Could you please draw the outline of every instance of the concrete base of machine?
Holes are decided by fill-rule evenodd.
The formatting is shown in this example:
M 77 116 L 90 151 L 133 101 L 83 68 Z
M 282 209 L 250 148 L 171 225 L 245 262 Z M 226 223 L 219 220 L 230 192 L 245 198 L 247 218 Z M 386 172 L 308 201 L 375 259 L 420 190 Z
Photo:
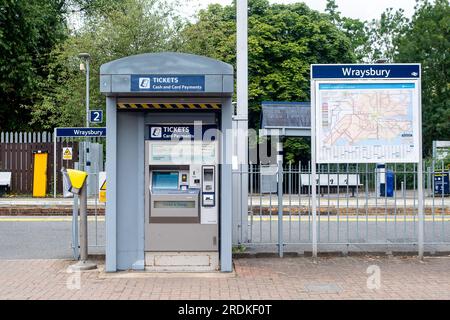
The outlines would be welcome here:
M 204 272 L 219 271 L 219 259 L 218 252 L 145 252 L 145 271 L 166 272 Z
M 98 266 L 94 263 L 89 261 L 80 261 L 70 266 L 69 269 L 73 271 L 82 271 L 96 269 L 97 267 Z

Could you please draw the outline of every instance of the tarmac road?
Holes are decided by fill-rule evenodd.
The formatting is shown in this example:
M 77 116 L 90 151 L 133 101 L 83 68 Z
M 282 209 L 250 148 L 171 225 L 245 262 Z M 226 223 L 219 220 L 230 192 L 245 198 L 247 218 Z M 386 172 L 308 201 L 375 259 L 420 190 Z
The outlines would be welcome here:
M 71 246 L 71 217 L 47 217 L 43 216 L 37 217 L 6 217 L 0 217 L 0 259 L 69 259 L 73 258 Z M 104 223 L 103 217 L 99 217 L 98 228 L 98 244 L 104 244 Z M 95 228 L 95 222 L 89 221 L 88 228 L 90 245 L 95 244 L 95 235 L 93 231 Z M 89 253 L 96 254 L 105 252 L 103 248 L 91 248 Z
M 357 251 L 384 251 L 387 246 L 371 245 L 366 242 L 367 237 L 372 242 L 386 242 L 392 244 L 391 249 L 395 251 L 415 251 L 417 247 L 413 245 L 402 245 L 402 243 L 414 242 L 417 238 L 417 224 L 412 217 L 398 217 L 370 216 L 366 223 L 365 217 L 349 216 L 348 220 L 344 217 L 322 216 L 319 223 L 320 233 L 320 243 L 336 243 L 326 247 L 322 245 L 323 251 L 336 251 L 345 249 Z M 0 259 L 72 259 L 71 238 L 71 217 L 6 217 L 0 217 Z M 289 217 L 285 215 L 283 227 L 284 241 L 290 243 L 301 242 L 305 245 L 287 245 L 286 251 L 298 250 L 303 251 L 310 251 L 310 222 L 307 216 L 297 217 L 292 217 L 289 225 Z M 252 230 L 253 240 L 257 251 L 274 251 L 274 245 L 262 245 L 258 243 L 276 243 L 277 239 L 278 221 L 276 216 L 270 217 L 254 217 Z M 450 251 L 450 216 L 440 217 L 436 215 L 434 224 L 431 216 L 427 216 L 425 224 L 425 239 L 430 242 L 434 240 L 445 241 L 446 245 L 426 245 L 426 250 L 433 251 Z M 98 225 L 97 244 L 104 245 L 104 217 L 99 217 Z M 93 217 L 89 217 L 89 245 L 95 245 L 95 225 Z M 104 254 L 104 247 L 90 247 L 90 254 Z M 348 238 L 352 244 L 348 247 L 340 244 Z

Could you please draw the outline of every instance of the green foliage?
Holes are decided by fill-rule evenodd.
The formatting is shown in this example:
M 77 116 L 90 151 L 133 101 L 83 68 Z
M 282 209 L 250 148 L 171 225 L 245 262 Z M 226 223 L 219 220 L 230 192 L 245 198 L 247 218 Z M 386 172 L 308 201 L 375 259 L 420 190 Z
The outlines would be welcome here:
M 95 14 L 90 14 L 85 21 L 83 27 L 52 51 L 54 61 L 49 66 L 50 73 L 46 81 L 42 84 L 40 100 L 31 110 L 33 124 L 45 129 L 49 129 L 58 126 L 83 126 L 85 119 L 85 74 L 79 70 L 80 60 L 77 55 L 81 52 L 87 52 L 91 55 L 90 72 L 90 101 L 91 109 L 104 108 L 105 98 L 99 93 L 99 69 L 102 64 L 118 58 L 141 53 L 167 51 L 177 51 L 179 42 L 177 36 L 181 21 L 173 12 L 173 8 L 162 1 L 126 0 L 109 4 L 107 11 L 96 9 Z
M 32 0 L 24 1 L 2 0 L 0 7 L 0 94 L 1 98 L 0 105 L 0 130 L 21 130 L 28 127 L 29 114 L 23 107 L 30 106 L 36 101 L 40 83 L 47 77 L 48 73 L 47 63 L 52 59 L 50 53 L 54 46 L 66 37 L 67 33 L 64 16 L 65 8 L 63 0 Z
M 365 61 L 371 50 L 369 39 L 369 35 L 366 21 L 361 21 L 359 20 L 341 16 L 341 14 L 338 10 L 338 7 L 335 0 L 327 0 L 325 12 L 328 13 L 329 18 L 333 24 L 337 26 L 347 37 L 350 41 L 350 44 L 354 54 L 358 62 Z
M 199 12 L 196 23 L 187 23 L 175 14 L 174 7 L 164 0 L 32 0 L 24 1 L 2 0 L 0 6 L 0 130 L 50 129 L 56 126 L 78 126 L 84 124 L 85 74 L 79 70 L 79 52 L 89 52 L 91 56 L 91 108 L 104 108 L 104 97 L 99 94 L 99 68 L 101 64 L 122 57 L 145 52 L 180 51 L 209 56 L 235 65 L 236 25 L 235 4 L 224 6 L 214 4 Z M 417 0 L 416 11 L 411 20 L 406 19 L 402 10 L 387 9 L 380 18 L 368 22 L 341 16 L 335 0 L 327 0 L 326 14 L 309 9 L 304 3 L 284 4 L 273 4 L 266 0 L 249 0 L 248 42 L 249 48 L 249 127 L 258 129 L 260 118 L 260 102 L 266 100 L 309 101 L 309 75 L 310 63 L 336 63 L 371 62 L 384 56 L 392 62 L 422 62 L 423 133 L 425 154 L 430 154 L 432 140 L 450 140 L 449 76 L 450 22 L 449 4 L 447 0 Z M 286 162 L 304 161 L 309 157 L 309 143 L 303 139 L 288 138 L 284 143 Z M 81 12 L 82 28 L 69 31 L 66 26 L 66 19 L 72 11 Z
M 236 246 L 233 246 L 232 251 L 234 253 L 245 253 L 246 249 L 248 249 L 244 246 L 246 245 L 240 244 Z
M 450 78 L 449 74 L 450 66 L 450 6 L 447 0 L 435 0 L 434 2 L 426 1 L 418 1 L 415 14 L 403 33 L 396 38 L 395 44 L 398 51 L 395 55 L 395 62 L 418 62 L 422 64 L 422 106 L 424 151 L 430 156 L 432 140 L 450 140 Z
M 116 10 L 120 8 L 122 0 L 66 0 L 71 11 L 77 12 L 81 12 L 85 19 L 94 18 L 98 16 L 103 16 L 107 15 L 111 11 Z
M 291 163 L 296 165 L 300 161 L 304 163 L 310 161 L 310 139 L 295 138 L 289 137 L 291 138 L 285 138 L 283 144 L 284 151 L 285 155 L 285 160 L 287 163 Z
M 405 30 L 408 26 L 409 20 L 404 15 L 404 10 L 402 9 L 395 11 L 391 8 L 387 8 L 381 15 L 380 19 L 375 19 L 367 24 L 365 33 L 367 34 L 368 40 L 364 49 L 365 55 L 365 61 L 370 63 L 382 58 L 386 58 L 389 62 L 393 62 L 398 51 L 398 47 L 396 42 L 399 37 L 403 36 Z
M 266 0 L 249 0 L 248 32 L 249 60 L 249 127 L 258 129 L 260 118 L 260 105 L 262 101 L 309 101 L 310 97 L 309 71 L 311 63 L 339 63 L 356 62 L 356 57 L 353 52 L 350 39 L 332 23 L 328 15 L 310 9 L 303 3 L 287 4 L 271 4 Z M 235 65 L 236 54 L 235 49 L 236 43 L 235 6 L 210 5 L 207 9 L 200 11 L 198 18 L 198 22 L 188 25 L 183 32 L 185 39 L 183 50 L 192 53 L 206 55 Z M 309 146 L 301 139 L 288 139 L 286 151 L 286 159 L 294 161 L 298 159 L 300 150 L 309 151 Z
M 352 39 L 352 43 L 358 60 L 368 62 L 373 62 L 381 58 L 386 58 L 390 62 L 396 62 L 413 63 L 418 62 L 422 64 L 422 112 L 424 155 L 431 155 L 432 140 L 450 140 L 450 109 L 449 105 L 450 97 L 450 82 L 448 72 L 450 68 L 450 15 L 449 2 L 445 0 L 430 1 L 426 0 L 416 0 L 415 12 L 411 20 L 406 18 L 402 9 L 395 11 L 391 8 L 386 9 L 379 19 L 375 19 L 370 22 L 356 22 L 355 26 L 349 28 L 355 35 L 351 34 L 345 26 L 347 18 L 341 18 L 334 0 L 328 0 L 327 11 L 336 25 Z M 364 30 L 361 35 L 362 25 Z

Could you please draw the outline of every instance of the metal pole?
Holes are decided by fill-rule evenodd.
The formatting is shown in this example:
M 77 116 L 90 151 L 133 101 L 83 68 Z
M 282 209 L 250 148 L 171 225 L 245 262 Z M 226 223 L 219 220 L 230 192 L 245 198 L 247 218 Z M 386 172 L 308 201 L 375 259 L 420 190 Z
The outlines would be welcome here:
M 316 115 L 315 86 L 315 81 L 311 81 L 311 87 L 310 85 L 311 94 L 310 92 L 311 100 L 311 181 L 311 188 L 312 186 L 311 195 L 312 224 L 312 252 L 313 260 L 317 258 L 318 249 L 317 230 L 317 198 L 316 189 L 317 185 L 316 160 L 316 127 L 315 123 Z
M 278 253 L 280 258 L 284 257 L 283 256 L 283 245 L 284 247 L 283 240 L 283 166 L 281 161 L 278 161 L 277 179 L 278 181 L 277 187 L 278 186 L 277 192 L 278 200 Z
M 248 163 L 248 88 L 248 4 L 247 0 L 236 1 L 236 11 L 237 38 L 236 43 L 237 57 L 237 106 L 236 115 L 234 118 L 237 122 L 238 137 L 247 137 L 242 139 L 237 138 L 237 151 L 238 163 L 247 170 L 242 171 L 242 180 L 240 193 L 241 195 L 240 210 L 242 213 L 243 225 L 247 225 L 248 217 L 248 172 L 247 174 Z M 248 241 L 247 227 L 245 228 L 243 234 L 243 243 Z
M 57 176 L 57 170 L 56 165 L 57 167 L 56 158 L 56 142 L 57 144 L 56 138 L 57 140 L 56 133 L 56 128 L 54 128 L 53 138 L 54 142 L 53 162 L 53 179 L 54 191 L 53 189 L 54 198 L 56 198 L 56 194 L 57 182 L 56 184 Z
M 88 185 L 84 184 L 80 191 L 80 197 L 79 195 L 80 203 L 79 207 L 80 211 L 80 261 L 86 261 L 88 257 L 88 241 L 87 236 L 88 232 L 87 209 L 87 186 Z
M 86 99 L 85 103 L 86 107 L 85 116 L 85 124 L 88 129 L 89 127 L 89 119 L 90 97 L 90 84 L 89 80 L 90 76 L 90 57 L 89 53 L 81 53 L 77 56 L 85 62 L 86 80 Z M 90 167 L 89 150 L 90 145 L 88 136 L 87 138 L 86 136 L 85 143 L 85 156 L 84 169 L 89 175 L 90 171 Z M 82 69 L 80 65 L 80 70 L 84 70 Z
M 423 260 L 424 254 L 424 201 L 423 178 L 423 169 L 422 146 L 422 110 L 421 87 L 421 80 L 418 80 L 418 86 L 419 90 L 418 91 L 419 96 L 418 115 L 419 129 L 418 127 L 419 145 L 418 147 L 419 151 L 418 176 L 418 255 L 420 260 Z M 420 72 L 421 75 L 421 69 Z
M 85 182 L 80 191 L 79 199 L 80 201 L 79 209 L 80 211 L 80 226 L 79 230 L 80 238 L 80 261 L 70 267 L 73 269 L 78 270 L 88 270 L 96 268 L 96 264 L 88 261 L 88 240 L 87 236 L 88 232 L 87 206 L 87 186 Z
M 90 94 L 90 84 L 89 80 L 90 74 L 90 58 L 89 56 L 85 59 L 86 63 L 86 127 L 89 127 L 89 122 Z M 85 161 L 85 169 L 89 176 L 87 177 L 89 177 L 91 172 L 90 167 L 90 140 L 87 136 L 86 141 L 86 143 L 85 148 L 86 146 Z M 89 181 L 86 181 L 86 188 L 89 188 Z
M 78 221 L 78 217 L 79 203 L 78 205 L 79 198 L 77 194 L 73 194 L 73 202 L 72 223 L 72 235 L 73 251 L 74 259 L 78 260 L 79 256 L 79 238 Z M 74 168 L 79 171 L 79 167 L 78 163 L 75 163 Z
M 89 78 L 90 66 L 89 61 L 90 63 L 90 59 L 88 56 L 85 60 L 86 64 L 86 127 L 89 127 Z

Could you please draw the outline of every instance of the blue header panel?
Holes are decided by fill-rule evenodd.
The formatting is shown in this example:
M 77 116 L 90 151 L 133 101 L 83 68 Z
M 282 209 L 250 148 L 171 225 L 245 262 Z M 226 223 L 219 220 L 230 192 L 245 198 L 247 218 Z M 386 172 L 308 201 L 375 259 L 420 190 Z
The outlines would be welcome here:
M 205 75 L 131 75 L 131 91 L 146 92 L 201 92 L 205 91 Z
M 420 79 L 420 64 L 360 64 L 362 65 L 354 64 L 343 64 L 341 65 L 312 65 L 312 79 Z
M 76 128 L 56 128 L 56 136 L 59 137 L 106 137 L 106 128 L 104 127 L 95 127 L 91 128 L 83 127 L 78 128 L 74 127 Z
M 190 140 L 203 139 L 206 133 L 209 139 L 214 140 L 218 138 L 217 125 L 206 125 L 198 126 L 197 128 L 193 125 L 170 125 L 162 124 L 160 125 L 149 125 L 150 132 L 149 137 L 150 140 L 170 140 L 177 139 Z

